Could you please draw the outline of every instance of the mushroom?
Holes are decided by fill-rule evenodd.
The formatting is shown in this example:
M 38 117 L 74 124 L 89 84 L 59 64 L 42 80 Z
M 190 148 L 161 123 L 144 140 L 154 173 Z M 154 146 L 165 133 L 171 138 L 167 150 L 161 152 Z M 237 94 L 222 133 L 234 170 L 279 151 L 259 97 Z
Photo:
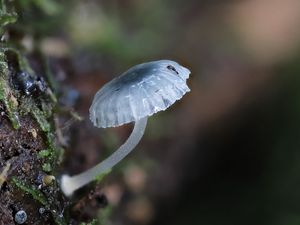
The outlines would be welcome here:
M 124 144 L 119 147 L 120 148 L 102 162 L 90 169 L 77 175 L 71 176 L 67 175 L 63 175 L 61 179 L 61 188 L 66 196 L 71 196 L 73 192 L 94 180 L 100 175 L 107 172 L 134 149 L 141 139 L 144 133 L 148 117 L 158 112 L 166 109 L 176 101 L 182 98 L 183 95 L 190 90 L 186 83 L 190 73 L 188 69 L 171 60 L 160 60 L 137 65 L 131 68 L 120 76 L 114 79 L 105 85 L 96 93 L 89 111 L 90 113 L 90 119 L 95 126 L 101 128 L 114 127 L 129 123 L 134 121 L 134 127 L 131 134 Z

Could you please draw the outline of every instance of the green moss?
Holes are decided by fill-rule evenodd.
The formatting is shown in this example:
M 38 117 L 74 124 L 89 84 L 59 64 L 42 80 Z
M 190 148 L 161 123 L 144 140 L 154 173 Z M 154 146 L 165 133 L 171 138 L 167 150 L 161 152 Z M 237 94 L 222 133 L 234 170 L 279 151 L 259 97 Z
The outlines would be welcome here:
M 42 166 L 43 171 L 47 172 L 51 172 L 52 171 L 52 167 L 50 163 L 44 163 Z
M 5 99 L 6 95 L 5 80 L 4 79 L 0 77 L 0 100 L 3 101 Z
M 20 126 L 20 123 L 18 118 L 17 107 L 18 105 L 12 92 L 10 89 L 8 82 L 8 66 L 6 62 L 5 61 L 4 49 L 1 49 L 0 52 L 0 99 L 4 104 L 6 108 L 8 115 L 13 127 L 17 130 Z
M 43 205 L 48 207 L 49 209 L 49 206 L 45 197 L 36 187 L 32 186 L 26 186 L 23 182 L 18 180 L 18 179 L 14 177 L 13 176 L 12 181 L 15 185 L 17 187 L 26 193 L 31 194 L 34 199 L 38 201 Z
M 6 80 L 2 77 L 0 77 L 0 101 L 2 101 L 3 102 L 5 106 L 10 120 L 14 129 L 18 129 L 20 126 L 19 117 L 17 111 L 17 106 L 14 100 L 15 98 L 11 92 Z
M 61 163 L 62 159 L 62 154 L 64 153 L 64 149 L 60 147 L 55 144 L 55 138 L 53 134 L 49 132 L 47 134 L 47 144 L 51 153 L 48 158 L 48 162 L 52 164 L 55 168 L 55 166 Z
M 17 14 L 13 11 L 9 12 L 7 8 L 5 2 L 4 4 L 4 0 L 1 0 L 0 4 L 0 29 L 2 34 L 4 32 L 3 27 L 9 24 L 14 23 L 17 21 Z
M 46 209 L 50 210 L 50 211 L 52 214 L 57 225 L 65 225 L 66 223 L 64 217 L 63 218 L 60 214 L 59 216 L 55 210 L 51 210 L 50 204 L 48 203 L 47 199 L 40 190 L 38 190 L 35 186 L 31 185 L 27 185 L 23 182 L 19 180 L 15 177 L 12 177 L 12 181 L 15 186 L 26 193 L 30 194 L 33 198 L 34 199 L 41 203 Z
M 45 160 L 42 166 L 43 171 L 47 172 L 51 172 L 54 167 L 55 169 L 55 167 L 57 163 L 57 158 L 58 158 L 56 154 L 55 154 L 57 150 L 55 149 L 45 149 L 47 150 L 42 150 L 39 152 L 38 153 L 38 157 Z
M 14 128 L 17 129 L 20 127 L 19 116 L 19 112 L 27 112 L 22 114 L 31 113 L 35 118 L 40 125 L 43 131 L 50 131 L 50 126 L 45 117 L 45 114 L 49 115 L 53 107 L 52 105 L 47 107 L 46 106 L 43 108 L 44 112 L 41 112 L 34 101 L 29 97 L 22 98 L 20 104 L 20 108 L 15 96 L 17 96 L 18 92 L 10 88 L 8 80 L 9 80 L 9 73 L 8 64 L 6 60 L 6 54 L 8 53 L 14 55 L 20 70 L 27 71 L 33 74 L 33 72 L 29 65 L 27 61 L 20 53 L 20 52 L 11 48 L 1 48 L 0 51 L 0 99 L 4 104 L 7 110 L 9 118 Z
M 98 224 L 98 220 L 96 219 L 94 219 L 90 222 L 87 223 L 83 222 L 79 224 L 81 225 L 97 225 Z
M 41 129 L 45 132 L 49 132 L 50 130 L 50 125 L 48 121 L 47 122 L 46 114 L 45 112 L 40 110 L 36 105 L 32 105 L 32 109 L 31 112 L 34 117 L 38 123 Z
M 55 168 L 61 162 L 63 151 L 63 149 L 59 147 L 55 144 L 54 130 L 51 123 L 52 119 L 53 110 L 56 105 L 56 97 L 49 88 L 49 92 L 50 94 L 49 99 L 42 99 L 34 98 L 30 96 L 22 95 L 19 90 L 14 90 L 9 87 L 8 80 L 9 80 L 8 75 L 9 74 L 8 67 L 6 60 L 5 53 L 10 55 L 10 60 L 17 60 L 13 64 L 18 66 L 20 68 L 14 68 L 17 70 L 26 71 L 34 76 L 34 73 L 30 67 L 26 59 L 22 56 L 20 52 L 11 48 L 2 48 L 0 51 L 0 68 L 2 72 L 0 78 L 0 101 L 3 101 L 7 109 L 8 114 L 14 128 L 19 128 L 20 124 L 18 119 L 20 113 L 20 117 L 21 116 L 31 115 L 37 122 L 39 126 L 44 133 L 46 138 L 45 139 L 47 146 L 47 153 L 45 150 L 39 153 L 39 157 L 44 158 L 43 166 L 43 170 L 48 172 Z M 18 97 L 18 105 L 16 105 L 16 99 L 14 95 Z M 47 157 L 40 157 L 44 154 L 48 154 Z
M 35 76 L 27 61 L 19 52 L 11 48 L 0 48 L 0 100 L 4 103 L 9 118 L 14 128 L 17 129 L 20 127 L 19 116 L 31 115 L 37 122 L 40 128 L 44 133 L 46 145 L 46 150 L 39 151 L 38 155 L 42 160 L 42 169 L 46 172 L 50 172 L 55 169 L 62 159 L 63 149 L 56 144 L 54 135 L 55 131 L 51 123 L 53 116 L 52 116 L 56 101 L 53 101 L 53 97 L 43 99 L 35 98 L 23 94 L 18 90 L 11 88 L 9 84 L 9 73 L 7 60 L 12 60 L 11 64 L 20 67 L 18 68 L 12 68 L 16 70 L 27 71 Z
M 56 100 L 55 96 L 51 96 L 52 102 L 46 102 L 42 101 L 41 104 L 42 110 L 37 107 L 36 99 L 34 99 L 29 96 L 24 96 L 20 99 L 21 103 L 20 104 L 21 106 L 18 110 L 13 92 L 15 91 L 10 89 L 8 82 L 8 72 L 9 74 L 8 66 L 6 60 L 5 53 L 9 51 L 9 54 L 13 54 L 15 59 L 17 60 L 17 65 L 19 66 L 19 70 L 23 71 L 27 71 L 31 74 L 34 74 L 33 70 L 30 68 L 29 64 L 25 58 L 20 54 L 20 52 L 11 48 L 2 48 L 0 51 L 0 71 L 1 75 L 0 80 L 0 100 L 3 101 L 7 110 L 9 118 L 12 123 L 13 127 L 16 129 L 20 127 L 18 111 L 22 112 L 24 115 L 29 113 L 33 115 L 33 116 L 39 124 L 41 128 L 44 132 L 50 132 L 51 127 L 47 119 L 52 115 L 52 111 Z
M 48 172 L 50 172 L 60 164 L 62 160 L 64 152 L 64 149 L 55 145 L 55 140 L 52 134 L 50 132 L 48 133 L 47 134 L 47 138 L 46 142 L 47 142 L 48 149 L 42 150 L 38 153 L 38 157 L 42 159 L 43 159 L 43 163 L 42 167 L 43 171 Z
M 22 71 L 26 71 L 31 74 L 34 75 L 35 75 L 35 72 L 33 71 L 25 57 L 21 54 L 21 52 L 14 48 L 11 48 L 9 47 L 5 49 L 5 53 L 10 53 L 14 55 L 16 59 L 20 70 Z
M 52 113 L 53 105 L 49 103 L 47 106 L 44 102 L 44 106 L 42 111 L 41 109 L 37 106 L 37 104 L 33 98 L 25 96 L 24 95 L 21 99 L 21 103 L 20 112 L 23 114 L 21 115 L 31 114 L 35 119 L 38 123 L 43 132 L 50 132 L 51 128 L 51 126 L 48 120 L 51 117 Z
M 41 158 L 43 158 L 47 157 L 51 155 L 51 150 L 47 149 L 48 150 L 40 150 L 42 151 L 38 152 L 38 156 Z
M 11 13 L 6 13 L 1 10 L 0 11 L 0 25 L 3 26 L 4 26 L 11 23 L 15 23 L 17 19 L 17 14 Z

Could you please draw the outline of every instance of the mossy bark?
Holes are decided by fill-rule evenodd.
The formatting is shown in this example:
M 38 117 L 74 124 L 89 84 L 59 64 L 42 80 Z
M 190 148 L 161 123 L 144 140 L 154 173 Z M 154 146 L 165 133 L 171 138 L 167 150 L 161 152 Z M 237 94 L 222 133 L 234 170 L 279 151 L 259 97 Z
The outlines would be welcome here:
M 45 93 L 25 94 L 23 90 L 16 89 L 16 83 L 15 75 L 21 71 L 31 71 L 25 59 L 17 50 L 9 48 L 1 48 L 0 53 L 0 63 L 1 67 L 0 76 L 0 161 L 1 168 L 0 177 L 0 212 L 1 224 L 15 224 L 14 219 L 14 214 L 20 210 L 24 210 L 27 214 L 27 224 L 66 224 L 65 208 L 67 204 L 58 186 L 55 172 L 61 160 L 62 149 L 56 140 L 54 122 L 56 102 L 52 95 L 51 88 L 47 85 Z
M 6 3 L 2 0 L 0 8 L 0 32 L 1 36 L 0 51 L 0 162 L 0 223 L 5 225 L 16 224 L 15 216 L 18 211 L 24 210 L 27 215 L 27 219 L 25 224 L 68 224 L 69 220 L 66 215 L 68 203 L 60 191 L 56 174 L 57 169 L 61 161 L 63 150 L 56 138 L 56 130 L 54 119 L 57 117 L 56 110 L 58 108 L 56 98 L 50 86 L 47 82 L 47 78 L 42 78 L 36 75 L 27 61 L 25 56 L 20 52 L 18 40 L 9 41 L 5 40 L 7 30 L 5 27 L 9 24 L 17 21 L 17 14 L 8 10 Z M 30 74 L 30 80 L 18 80 L 18 74 L 24 72 Z M 13 39 L 14 37 L 11 33 L 9 38 Z M 17 82 L 23 82 L 22 86 Z M 42 89 L 39 85 L 43 85 Z

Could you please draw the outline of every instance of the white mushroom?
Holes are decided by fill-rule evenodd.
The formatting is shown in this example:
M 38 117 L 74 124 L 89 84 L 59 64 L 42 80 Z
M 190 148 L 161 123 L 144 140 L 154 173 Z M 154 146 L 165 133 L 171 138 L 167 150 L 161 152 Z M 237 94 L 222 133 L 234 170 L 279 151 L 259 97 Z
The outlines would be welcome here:
M 147 122 L 147 118 L 157 112 L 165 110 L 177 100 L 181 99 L 184 94 L 190 91 L 186 83 L 190 73 L 191 72 L 174 61 L 166 60 L 161 60 L 141 64 L 133 67 L 118 77 L 114 79 L 102 87 L 95 95 L 90 111 L 90 119 L 96 127 L 103 128 L 120 126 L 127 123 L 135 122 L 133 131 L 125 143 L 119 147 L 119 149 L 106 159 L 94 167 L 82 173 L 73 176 L 63 175 L 61 181 L 61 188 L 65 195 L 70 196 L 73 192 L 94 180 L 98 176 L 108 171 L 133 150 L 143 136 Z

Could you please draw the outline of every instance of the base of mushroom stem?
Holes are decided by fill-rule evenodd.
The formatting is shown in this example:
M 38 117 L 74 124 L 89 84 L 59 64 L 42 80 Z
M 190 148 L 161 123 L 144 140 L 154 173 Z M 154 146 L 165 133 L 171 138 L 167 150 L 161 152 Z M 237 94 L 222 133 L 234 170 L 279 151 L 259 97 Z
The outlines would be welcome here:
M 61 189 L 64 194 L 69 197 L 74 193 L 74 191 L 78 189 L 78 188 L 72 181 L 72 177 L 71 177 L 68 175 L 63 175 L 61 178 Z

